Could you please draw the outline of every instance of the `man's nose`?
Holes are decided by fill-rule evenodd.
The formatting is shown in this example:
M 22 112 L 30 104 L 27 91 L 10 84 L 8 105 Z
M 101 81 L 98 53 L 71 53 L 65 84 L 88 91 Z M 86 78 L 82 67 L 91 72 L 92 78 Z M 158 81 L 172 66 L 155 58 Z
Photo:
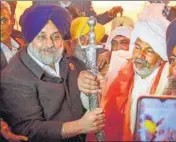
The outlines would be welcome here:
M 118 43 L 116 47 L 117 50 L 123 50 L 122 46 Z
M 137 54 L 138 56 L 138 58 L 144 59 L 145 57 L 145 52 L 146 51 L 142 50 Z
M 114 51 L 120 50 L 120 47 L 118 43 L 115 44 L 111 46 L 113 47 L 111 47 L 113 52 Z
M 45 43 L 47 47 L 52 47 L 54 44 L 53 40 L 50 38 L 48 38 Z

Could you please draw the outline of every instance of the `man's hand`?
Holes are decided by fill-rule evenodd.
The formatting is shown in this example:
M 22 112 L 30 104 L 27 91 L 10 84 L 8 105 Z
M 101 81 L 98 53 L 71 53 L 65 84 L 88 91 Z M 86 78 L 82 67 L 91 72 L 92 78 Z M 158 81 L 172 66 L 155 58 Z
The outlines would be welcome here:
M 102 69 L 105 64 L 109 64 L 110 63 L 111 53 L 110 51 L 105 51 L 107 52 L 102 53 L 98 56 L 97 63 L 98 68 L 101 69 Z
M 104 122 L 105 124 L 105 115 L 102 108 L 96 108 L 95 110 L 86 112 L 83 117 L 79 120 L 79 125 L 80 125 L 82 129 L 82 133 L 86 133 L 97 132 L 103 129 L 105 125 Z
M 81 92 L 85 93 L 86 94 L 92 94 L 96 93 L 95 94 L 99 93 L 101 94 L 104 82 L 103 76 L 100 73 L 96 76 L 95 76 L 89 72 L 87 71 L 81 71 L 78 78 L 78 86 Z
M 2 137 L 3 137 L 9 141 L 16 142 L 24 141 L 28 141 L 28 138 L 24 136 L 19 135 L 15 135 L 13 132 L 12 133 L 8 125 L 5 121 L 1 120 L 0 119 L 0 123 L 1 133 Z
M 117 6 L 113 7 L 110 11 L 109 9 L 108 14 L 110 17 L 114 17 L 119 13 L 120 13 L 122 17 L 123 12 L 123 8 L 120 6 Z

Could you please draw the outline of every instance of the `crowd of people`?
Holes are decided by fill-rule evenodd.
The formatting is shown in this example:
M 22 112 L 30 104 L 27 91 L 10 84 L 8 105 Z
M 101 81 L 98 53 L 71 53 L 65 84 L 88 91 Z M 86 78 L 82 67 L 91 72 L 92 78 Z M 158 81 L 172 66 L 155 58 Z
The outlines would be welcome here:
M 165 95 L 172 96 L 176 96 L 176 6 L 169 7 L 164 3 L 152 3 L 144 8 L 144 11 L 138 16 L 138 20 L 135 24 L 130 18 L 123 16 L 123 8 L 119 6 L 114 7 L 102 14 L 97 15 L 90 1 L 34 1 L 32 6 L 26 9 L 20 18 L 21 31 L 14 30 L 15 18 L 15 12 L 17 1 L 1 1 L 1 61 L 0 65 L 1 77 L 0 102 L 0 142 L 12 141 L 47 142 L 64 141 L 62 142 L 96 141 L 95 134 L 103 129 L 106 141 L 132 141 L 133 137 L 136 117 L 136 106 L 138 98 L 143 95 L 160 96 Z M 94 30 L 96 35 L 95 42 L 98 47 L 96 51 L 98 73 L 96 76 L 86 70 L 86 48 L 89 48 L 89 26 L 87 23 L 89 16 L 94 16 L 97 20 Z M 104 25 L 115 18 L 119 12 L 122 18 L 126 18 L 128 22 L 117 26 L 113 28 L 110 34 L 106 34 Z M 96 94 L 101 96 L 99 107 L 92 111 L 89 110 L 89 95 Z

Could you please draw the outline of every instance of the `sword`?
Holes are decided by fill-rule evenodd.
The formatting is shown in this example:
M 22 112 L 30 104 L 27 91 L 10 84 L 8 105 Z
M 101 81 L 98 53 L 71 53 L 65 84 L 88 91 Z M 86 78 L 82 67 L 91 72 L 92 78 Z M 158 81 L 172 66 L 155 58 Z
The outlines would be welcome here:
M 98 67 L 96 65 L 96 50 L 98 47 L 98 45 L 96 45 L 95 40 L 96 35 L 95 34 L 94 28 L 96 24 L 96 19 L 92 16 L 91 16 L 88 21 L 88 24 L 90 28 L 89 35 L 89 44 L 87 48 L 85 49 L 86 57 L 86 69 L 94 75 L 96 76 L 98 72 Z M 88 95 L 89 97 L 89 107 L 90 111 L 91 111 L 97 108 L 98 106 L 99 108 L 99 102 L 100 98 L 99 94 L 90 94 Z M 95 134 L 96 135 L 96 139 L 98 142 L 101 141 L 105 141 L 105 138 L 104 131 L 100 131 Z

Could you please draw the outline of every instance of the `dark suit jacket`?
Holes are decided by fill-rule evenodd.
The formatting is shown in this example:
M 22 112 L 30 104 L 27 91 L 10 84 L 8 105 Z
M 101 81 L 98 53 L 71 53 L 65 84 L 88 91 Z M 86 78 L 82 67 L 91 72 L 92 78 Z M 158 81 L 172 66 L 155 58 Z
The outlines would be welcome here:
M 92 7 L 92 2 L 88 0 L 84 1 L 86 0 L 74 0 L 73 2 L 72 0 L 71 6 L 75 7 L 81 11 L 81 14 L 82 12 L 84 16 L 95 16 L 93 17 L 97 18 L 97 22 L 103 24 L 103 25 L 109 22 L 116 17 L 109 17 L 107 13 L 107 12 L 97 15 L 93 8 Z M 33 5 L 53 4 L 57 4 L 60 5 L 59 1 L 33 1 Z
M 71 141 L 76 141 L 74 142 L 84 141 L 84 136 L 80 135 L 63 141 L 61 137 L 61 133 L 62 123 L 75 120 L 80 119 L 84 112 L 80 98 L 80 92 L 77 85 L 77 78 L 81 69 L 83 68 L 83 64 L 78 62 L 77 58 L 72 58 L 64 56 L 60 62 L 60 73 L 62 78 L 52 77 L 45 73 L 39 65 L 31 59 L 31 57 L 27 53 L 25 48 L 17 54 L 17 55 L 2 72 L 1 81 L 0 110 L 2 114 L 3 119 L 10 125 L 14 133 L 28 136 L 30 142 L 48 142 Z
M 6 59 L 5 55 L 1 48 L 0 49 L 1 54 L 0 52 L 1 56 L 0 54 L 0 61 L 1 59 L 0 64 L 0 71 L 2 71 L 8 64 L 8 63 Z M 17 39 L 12 37 L 13 39 L 14 40 L 18 43 L 20 47 L 17 49 L 20 50 L 21 48 L 21 47 L 20 43 L 16 40 Z
M 8 64 L 7 60 L 6 59 L 5 55 L 1 48 L 0 49 L 0 55 L 1 53 L 0 57 L 0 61 L 1 59 L 0 64 L 0 71 L 2 71 Z

